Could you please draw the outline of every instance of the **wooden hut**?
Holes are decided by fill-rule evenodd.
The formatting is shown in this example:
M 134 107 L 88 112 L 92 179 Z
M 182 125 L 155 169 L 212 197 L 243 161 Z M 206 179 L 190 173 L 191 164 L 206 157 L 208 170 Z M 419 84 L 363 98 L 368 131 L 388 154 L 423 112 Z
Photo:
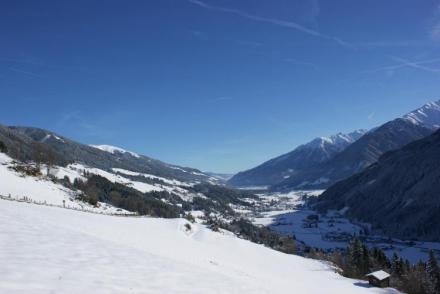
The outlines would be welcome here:
M 389 287 L 390 283 L 390 274 L 382 270 L 379 270 L 366 275 L 369 281 L 369 284 L 374 286 L 383 288 L 385 287 Z

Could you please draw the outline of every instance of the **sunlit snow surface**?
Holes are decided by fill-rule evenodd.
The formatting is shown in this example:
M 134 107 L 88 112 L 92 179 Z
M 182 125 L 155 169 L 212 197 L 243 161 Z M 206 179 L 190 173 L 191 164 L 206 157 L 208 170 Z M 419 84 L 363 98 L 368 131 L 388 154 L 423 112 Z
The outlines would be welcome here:
M 17 200 L 26 199 L 26 201 L 30 201 L 48 205 L 63 206 L 74 209 L 79 209 L 102 213 L 127 213 L 129 212 L 104 203 L 99 203 L 99 207 L 95 207 L 75 199 L 79 194 L 59 184 L 53 182 L 43 177 L 36 177 L 26 176 L 13 170 L 13 160 L 3 153 L 0 153 L 0 196 Z M 62 179 L 65 175 L 72 179 L 81 178 L 80 174 L 68 168 L 56 167 L 50 171 Z
M 109 145 L 88 145 L 91 147 L 107 152 L 113 154 L 117 153 L 121 153 L 122 154 L 127 153 L 133 156 L 134 157 L 138 158 L 141 156 L 136 153 L 122 149 L 122 148 Z
M 64 209 L 2 200 L 0 204 L 0 293 L 294 293 L 398 293 L 391 289 L 366 288 L 365 282 L 347 279 L 338 275 L 326 264 L 296 256 L 283 254 L 225 233 L 216 233 L 194 223 L 190 232 L 186 231 L 184 219 L 171 220 L 133 217 L 120 217 L 92 214 Z

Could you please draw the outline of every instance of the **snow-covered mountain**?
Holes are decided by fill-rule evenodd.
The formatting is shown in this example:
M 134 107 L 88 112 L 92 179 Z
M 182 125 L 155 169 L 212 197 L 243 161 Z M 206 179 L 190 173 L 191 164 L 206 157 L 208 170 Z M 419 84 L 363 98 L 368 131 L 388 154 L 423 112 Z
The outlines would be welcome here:
M 419 108 L 405 115 L 404 118 L 410 121 L 415 124 L 421 125 L 429 128 L 436 129 L 440 128 L 440 100 L 436 101 L 430 102 Z
M 440 241 L 440 227 L 438 222 L 440 214 L 440 168 L 440 130 L 427 137 L 409 144 L 400 149 L 389 152 L 381 156 L 377 162 L 361 172 L 335 184 L 323 193 L 315 205 L 322 212 L 328 209 L 340 209 L 345 208 L 346 215 L 354 219 L 367 222 L 389 235 L 395 237 L 402 237 L 407 239 Z
M 323 286 L 326 293 L 399 293 L 392 289 L 369 288 L 368 282 L 348 279 L 341 276 L 327 263 L 292 255 L 284 254 L 239 238 L 226 231 L 214 232 L 200 224 L 194 224 L 182 219 L 169 219 L 108 216 L 18 202 L 0 200 L 0 259 L 1 293 L 176 293 L 290 293 L 323 293 Z
M 30 159 L 35 152 L 35 148 L 37 143 L 48 151 L 50 150 L 59 165 L 65 165 L 73 162 L 83 164 L 87 166 L 109 171 L 113 168 L 119 168 L 136 172 L 151 174 L 156 176 L 190 182 L 215 182 L 219 180 L 196 169 L 172 165 L 155 159 L 126 150 L 121 148 L 108 145 L 87 145 L 79 143 L 49 131 L 41 129 L 28 127 L 8 127 L 0 125 L 0 141 L 2 141 L 8 146 L 11 151 L 18 149 L 17 156 L 24 160 Z
M 409 143 L 416 140 L 421 139 L 431 134 L 440 126 L 440 101 L 428 103 L 402 117 L 388 122 L 368 132 L 358 140 L 328 160 L 316 165 L 304 169 L 272 187 L 273 190 L 309 189 L 326 188 L 338 181 L 348 177 L 362 170 L 378 160 L 379 157 L 386 152 L 400 148 Z
M 165 217 L 178 217 L 196 209 L 200 215 L 218 213 L 226 217 L 232 216 L 234 212 L 230 205 L 251 205 L 241 199 L 255 197 L 244 191 L 235 191 L 218 185 L 222 180 L 195 169 L 168 164 L 121 148 L 106 145 L 93 147 L 79 143 L 45 130 L 30 128 L 5 127 L 0 125 L 0 165 L 0 196 L 59 206 L 66 205 L 72 208 L 92 210 L 106 207 L 107 211 L 124 210 L 134 213 Z
M 141 156 L 136 153 L 117 147 L 109 145 L 88 145 L 90 146 L 106 152 L 108 152 L 112 154 L 118 153 L 123 154 L 127 154 L 125 153 L 132 155 L 133 157 L 140 158 L 140 157 Z
M 270 160 L 252 169 L 239 173 L 230 179 L 228 183 L 234 186 L 268 186 L 276 184 L 294 175 L 302 170 L 313 166 L 329 159 L 346 148 L 366 133 L 366 130 L 357 130 L 347 134 L 340 133 L 327 137 L 319 137 L 305 144 L 298 147 L 293 151 Z

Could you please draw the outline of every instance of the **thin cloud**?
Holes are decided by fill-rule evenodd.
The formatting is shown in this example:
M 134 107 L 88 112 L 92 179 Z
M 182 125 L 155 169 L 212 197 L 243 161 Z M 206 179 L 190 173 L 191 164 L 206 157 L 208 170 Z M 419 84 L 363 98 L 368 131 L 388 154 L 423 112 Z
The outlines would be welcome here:
M 430 36 L 433 41 L 440 41 L 440 22 L 438 23 L 436 23 L 432 28 L 430 32 Z
M 221 97 L 217 97 L 213 99 L 212 98 L 212 102 L 216 102 L 227 101 L 234 99 L 230 96 L 219 96 Z
M 408 61 L 408 60 L 398 57 L 391 57 L 398 62 L 401 62 L 402 65 L 429 72 L 438 73 L 440 72 L 440 69 L 432 68 L 423 65 L 426 64 L 436 63 L 440 62 L 440 59 L 432 60 L 428 62 L 427 61 L 417 62 Z
M 305 62 L 299 61 L 291 58 L 287 58 L 283 60 L 286 61 L 286 62 L 294 65 L 298 65 L 311 68 L 315 70 L 319 70 L 319 67 L 316 65 L 310 62 Z
M 11 71 L 22 74 L 32 77 L 39 78 L 43 77 L 42 76 L 38 74 L 31 72 L 23 70 L 13 67 L 9 68 Z
M 375 112 L 371 112 L 367 117 L 369 121 L 373 121 L 375 116 Z
M 263 46 L 263 43 L 254 41 L 242 40 L 237 40 L 236 43 L 244 45 L 247 45 L 253 47 L 259 47 Z
M 204 40 L 207 40 L 208 38 L 207 34 L 201 31 L 195 30 L 189 30 L 189 32 L 193 37 Z
M 439 3 L 434 11 L 434 15 L 431 22 L 432 24 L 429 33 L 431 40 L 435 42 L 439 42 L 440 40 L 440 5 Z
M 188 0 L 189 2 L 205 9 L 218 11 L 226 13 L 234 14 L 244 18 L 259 22 L 269 23 L 270 24 L 298 31 L 315 37 L 332 41 L 342 46 L 347 47 L 353 47 L 350 43 L 346 42 L 341 39 L 336 37 L 323 34 L 318 31 L 311 29 L 294 22 L 281 20 L 272 18 L 268 18 L 255 15 L 239 10 L 230 8 L 226 8 L 207 4 L 205 2 L 197 0 Z
M 426 60 L 418 61 L 408 61 L 408 60 L 397 57 L 392 56 L 391 58 L 400 63 L 393 65 L 380 67 L 378 68 L 363 71 L 362 73 L 372 73 L 384 71 L 388 72 L 408 67 L 413 68 L 420 70 L 427 71 L 425 72 L 439 73 L 440 69 L 431 68 L 426 66 L 428 64 L 433 64 L 438 63 L 440 62 L 440 58 Z
M 387 40 L 385 41 L 373 41 L 357 43 L 355 45 L 356 47 L 369 49 L 384 48 L 405 47 L 419 47 L 424 46 L 427 44 L 425 41 L 417 40 L 399 40 L 391 41 Z

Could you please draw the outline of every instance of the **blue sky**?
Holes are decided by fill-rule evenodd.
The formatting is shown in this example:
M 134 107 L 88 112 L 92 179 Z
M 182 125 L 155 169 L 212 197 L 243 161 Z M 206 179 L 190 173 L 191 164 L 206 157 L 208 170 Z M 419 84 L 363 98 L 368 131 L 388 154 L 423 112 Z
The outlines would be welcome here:
M 25 125 L 46 128 L 84 143 L 115 145 L 172 163 L 217 172 L 235 172 L 252 167 L 315 137 L 362 128 L 371 128 L 439 97 L 440 75 L 440 2 L 432 0 L 373 0 L 369 1 L 337 0 L 245 0 L 69 1 L 13 1 L 0 2 L 0 124 Z

